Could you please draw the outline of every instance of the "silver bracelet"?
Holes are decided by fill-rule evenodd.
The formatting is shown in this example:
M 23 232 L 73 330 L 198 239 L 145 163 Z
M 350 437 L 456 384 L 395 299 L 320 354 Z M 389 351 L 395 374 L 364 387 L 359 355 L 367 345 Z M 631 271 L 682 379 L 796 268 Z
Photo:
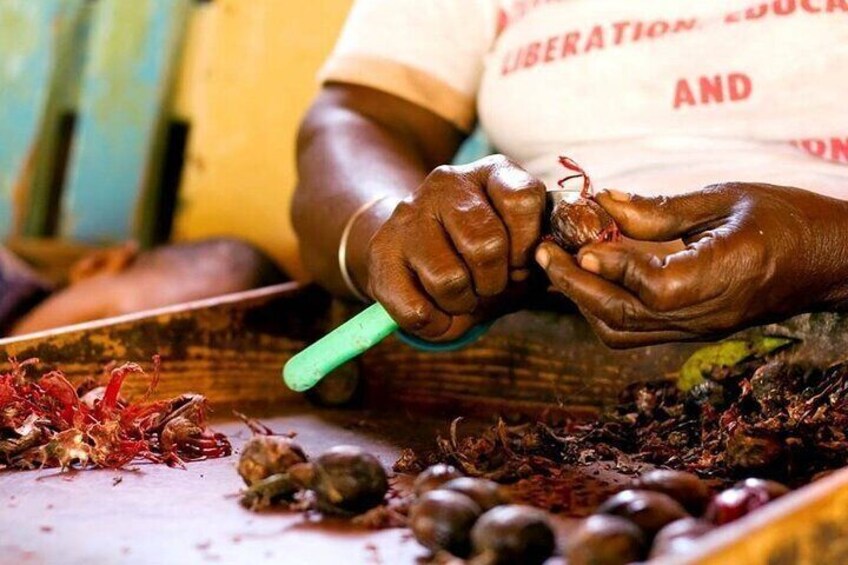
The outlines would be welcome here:
M 388 197 L 388 195 L 384 195 L 375 198 L 361 205 L 349 218 L 345 226 L 340 239 L 338 251 L 338 257 L 339 269 L 343 280 L 347 288 L 355 297 L 364 302 L 370 302 L 370 298 L 357 288 L 349 271 L 347 263 L 347 250 L 348 242 L 353 226 L 358 218 L 374 206 Z

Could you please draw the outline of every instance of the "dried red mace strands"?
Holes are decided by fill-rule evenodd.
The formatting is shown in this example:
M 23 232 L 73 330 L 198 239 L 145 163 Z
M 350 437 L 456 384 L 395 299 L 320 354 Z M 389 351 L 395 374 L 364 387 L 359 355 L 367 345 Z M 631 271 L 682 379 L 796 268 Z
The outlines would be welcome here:
M 620 239 L 620 231 L 612 217 L 594 200 L 592 184 L 589 176 L 578 164 L 568 157 L 560 156 L 559 161 L 562 166 L 575 173 L 558 181 L 558 186 L 563 187 L 566 182 L 575 178 L 583 178 L 583 184 L 579 198 L 575 201 L 561 201 L 556 204 L 550 216 L 551 237 L 554 241 L 569 252 L 574 253 L 585 245 L 593 242 L 616 241 Z
M 565 156 L 559 156 L 559 161 L 562 166 L 571 171 L 573 171 L 577 174 L 570 175 L 563 178 L 558 181 L 558 187 L 563 188 L 566 182 L 574 178 L 583 178 L 583 184 L 580 195 L 583 198 L 592 198 L 593 194 L 593 189 L 590 177 L 580 165 L 570 158 Z
M 110 370 L 107 385 L 89 390 L 84 395 L 70 383 L 61 371 L 51 371 L 36 379 L 27 378 L 27 369 L 39 363 L 39 359 L 29 359 L 22 362 L 10 359 L 11 371 L 0 375 L 0 468 L 68 467 L 75 466 L 83 467 L 120 468 L 138 459 L 182 467 L 184 462 L 226 456 L 231 453 L 231 445 L 223 434 L 210 432 L 205 426 L 207 407 L 205 396 L 188 394 L 165 400 L 149 400 L 159 381 L 161 360 L 158 355 L 153 357 L 154 371 L 147 390 L 138 402 L 128 403 L 120 400 L 120 392 L 126 378 L 133 374 L 146 375 L 137 363 L 126 363 Z

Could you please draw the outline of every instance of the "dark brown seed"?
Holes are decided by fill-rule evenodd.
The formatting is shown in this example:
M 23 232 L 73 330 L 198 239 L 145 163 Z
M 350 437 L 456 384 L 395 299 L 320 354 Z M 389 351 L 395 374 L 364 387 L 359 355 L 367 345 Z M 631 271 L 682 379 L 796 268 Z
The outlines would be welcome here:
M 421 496 L 425 493 L 440 487 L 443 484 L 457 478 L 463 477 L 463 475 L 459 470 L 452 466 L 447 464 L 436 464 L 426 469 L 417 476 L 413 484 L 413 490 L 416 496 Z
M 654 470 L 643 475 L 634 481 L 634 488 L 662 493 L 668 495 L 679 503 L 690 513 L 694 515 L 702 514 L 710 500 L 710 491 L 706 483 L 694 474 L 672 470 Z
M 293 465 L 307 461 L 307 456 L 301 447 L 289 438 L 281 436 L 269 435 L 256 435 L 246 442 L 242 449 L 238 465 L 238 472 L 248 487 L 270 476 L 285 472 Z
M 573 533 L 567 542 L 566 551 L 569 565 L 623 565 L 638 561 L 644 557 L 645 547 L 645 538 L 640 529 L 630 521 L 620 517 L 607 515 L 594 515 L 585 520 Z
M 479 506 L 472 500 L 466 496 L 457 492 L 437 489 L 426 493 L 414 504 L 410 512 L 409 525 L 416 540 L 432 552 L 446 551 L 458 557 L 466 557 L 470 552 L 470 532 L 481 512 Z
M 471 538 L 475 554 L 485 556 L 486 562 L 492 565 L 507 565 L 517 563 L 528 565 L 541 565 L 553 554 L 556 545 L 554 532 L 547 513 L 534 507 L 523 505 L 506 505 L 493 508 L 481 516 L 472 529 Z
M 657 492 L 642 490 L 625 490 L 612 497 L 598 507 L 596 514 L 604 514 L 618 516 L 629 520 L 639 527 L 647 539 L 651 540 L 659 530 L 669 523 L 682 518 L 690 516 L 679 503 L 667 495 Z
M 439 488 L 458 492 L 465 495 L 472 499 L 485 512 L 497 506 L 508 503 L 508 499 L 502 487 L 496 482 L 484 479 L 467 477 L 461 477 L 448 481 Z
M 716 527 L 711 522 L 695 518 L 684 518 L 670 523 L 658 532 L 654 540 L 650 556 L 652 558 L 662 555 L 681 554 L 688 553 L 699 538 Z
M 385 471 L 380 463 L 374 456 L 355 446 L 336 446 L 316 458 L 313 464 L 311 487 L 317 495 L 318 507 L 322 512 L 346 514 L 357 514 L 370 509 L 382 503 L 388 488 L 388 481 Z
M 582 197 L 573 202 L 561 201 L 555 205 L 550 217 L 551 232 L 556 242 L 568 252 L 575 253 L 585 245 L 599 240 L 606 231 L 617 230 L 615 222 L 611 216 L 599 205 L 593 200 Z

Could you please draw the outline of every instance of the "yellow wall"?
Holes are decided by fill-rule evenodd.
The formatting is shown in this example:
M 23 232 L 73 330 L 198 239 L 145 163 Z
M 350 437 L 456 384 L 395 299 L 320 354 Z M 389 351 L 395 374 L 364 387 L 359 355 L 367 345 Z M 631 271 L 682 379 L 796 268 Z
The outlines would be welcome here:
M 292 0 L 218 0 L 201 6 L 192 23 L 176 98 L 177 111 L 187 116 L 192 124 L 173 239 L 182 240 L 225 234 L 240 236 L 252 241 L 274 256 L 290 274 L 300 278 L 304 275 L 297 256 L 295 239 L 289 218 L 289 203 L 295 182 L 294 143 L 299 120 L 317 90 L 315 72 L 330 51 L 352 0 L 313 0 L 305 3 Z

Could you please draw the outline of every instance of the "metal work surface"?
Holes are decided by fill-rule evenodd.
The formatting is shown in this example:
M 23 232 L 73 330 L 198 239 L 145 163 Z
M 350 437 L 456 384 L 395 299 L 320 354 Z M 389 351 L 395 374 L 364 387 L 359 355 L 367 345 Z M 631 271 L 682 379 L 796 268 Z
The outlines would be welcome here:
M 350 314 L 314 289 L 279 286 L 1 341 L 0 357 L 41 358 L 44 370 L 59 366 L 74 380 L 100 374 L 105 363 L 115 359 L 145 362 L 156 352 L 163 356 L 163 376 L 158 392 L 165 397 L 191 391 L 205 394 L 226 422 L 215 427 L 229 435 L 237 451 L 250 434 L 242 423 L 233 423 L 227 407 L 261 406 L 287 415 L 266 420 L 277 432 L 296 431 L 303 446 L 312 456 L 335 444 L 360 444 L 390 467 L 403 447 L 433 446 L 436 434 L 446 430 L 453 416 L 483 414 L 489 423 L 495 414 L 535 416 L 547 408 L 590 414 L 611 401 L 626 383 L 641 378 L 672 377 L 697 344 L 678 344 L 610 352 L 593 337 L 585 323 L 573 316 L 526 312 L 500 320 L 483 339 L 462 351 L 438 354 L 413 351 L 392 338 L 349 366 L 317 400 L 336 405 L 349 397 L 372 410 L 371 414 L 355 410 L 321 411 L 308 407 L 280 383 L 280 368 L 289 357 Z M 188 465 L 186 471 L 145 464 L 134 470 L 59 473 L 55 470 L 0 473 L 0 563 L 329 563 L 413 563 L 425 553 L 403 530 L 367 531 L 354 529 L 343 521 L 308 519 L 300 514 L 277 512 L 255 514 L 242 509 L 236 497 L 242 486 L 233 457 Z M 848 470 L 841 470 L 705 537 L 688 563 L 848 563 Z M 843 358 L 848 346 L 848 318 L 818 313 L 752 331 L 801 339 L 786 357 L 823 366 Z M 610 486 L 627 478 L 599 469 L 576 466 L 566 469 L 571 486 L 565 506 L 575 515 L 596 507 Z M 130 378 L 123 392 L 130 398 L 144 392 L 148 381 Z M 383 416 L 380 407 L 409 411 L 411 415 Z M 421 414 L 438 416 L 438 421 L 422 419 Z
M 309 563 L 313 565 L 347 563 L 412 563 L 425 552 L 400 529 L 373 531 L 352 528 L 341 521 L 311 521 L 298 513 L 276 512 L 253 513 L 239 506 L 237 494 L 244 485 L 235 468 L 238 449 L 251 434 L 242 423 L 229 422 L 212 426 L 227 434 L 237 452 L 228 458 L 191 463 L 183 470 L 145 463 L 124 471 L 98 470 L 59 473 L 56 469 L 26 472 L 0 472 L 0 563 L 160 563 Z M 389 468 L 400 452 L 400 438 L 389 438 L 401 428 L 421 434 L 434 433 L 434 425 L 422 424 L 420 417 L 403 425 L 386 426 L 384 419 L 363 420 L 363 412 L 339 412 L 324 415 L 301 408 L 293 415 L 262 420 L 277 432 L 298 431 L 298 440 L 311 455 L 332 446 L 345 443 L 363 446 L 377 456 Z

